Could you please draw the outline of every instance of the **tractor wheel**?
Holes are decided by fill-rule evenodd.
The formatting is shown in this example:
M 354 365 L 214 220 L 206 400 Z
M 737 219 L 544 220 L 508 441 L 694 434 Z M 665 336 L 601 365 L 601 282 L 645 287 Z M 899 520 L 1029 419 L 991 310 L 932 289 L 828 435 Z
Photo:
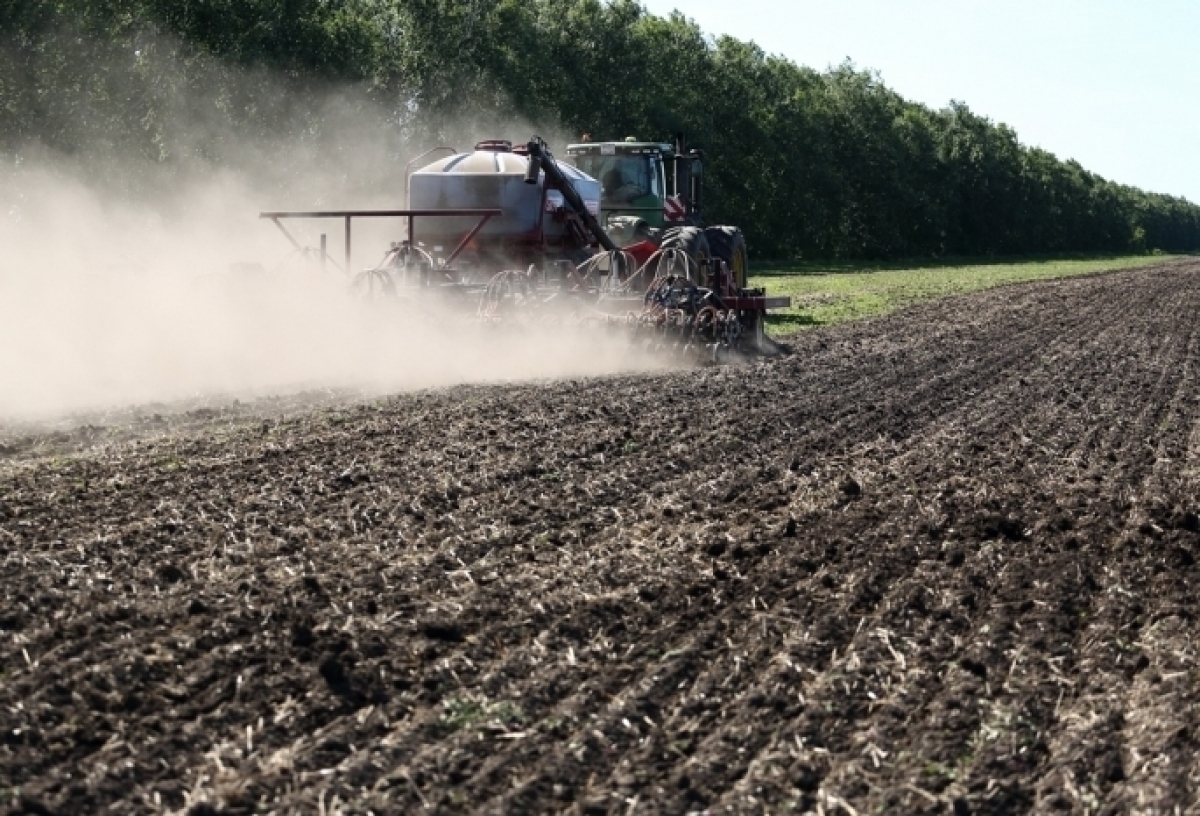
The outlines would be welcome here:
M 702 279 L 701 263 L 713 256 L 703 230 L 689 226 L 670 228 L 664 231 L 660 246 L 661 250 L 674 249 L 680 249 L 695 263 L 689 271 L 692 282 L 699 286 L 707 286 L 707 281 Z
M 713 256 L 724 261 L 732 272 L 737 286 L 744 289 L 747 285 L 748 267 L 748 254 L 743 233 L 739 228 L 728 226 L 707 227 L 704 232 Z

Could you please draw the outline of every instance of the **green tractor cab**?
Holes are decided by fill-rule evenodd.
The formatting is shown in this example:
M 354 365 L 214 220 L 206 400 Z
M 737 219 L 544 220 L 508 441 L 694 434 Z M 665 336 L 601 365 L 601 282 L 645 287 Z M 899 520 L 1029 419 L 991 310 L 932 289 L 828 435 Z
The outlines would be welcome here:
M 662 229 L 674 226 L 701 226 L 701 196 L 702 154 L 695 150 L 685 153 L 681 148 L 665 143 L 635 141 L 631 138 L 621 142 L 586 142 L 568 145 L 567 154 L 574 165 L 601 183 L 601 206 L 605 225 L 630 218 L 639 219 L 649 228 Z

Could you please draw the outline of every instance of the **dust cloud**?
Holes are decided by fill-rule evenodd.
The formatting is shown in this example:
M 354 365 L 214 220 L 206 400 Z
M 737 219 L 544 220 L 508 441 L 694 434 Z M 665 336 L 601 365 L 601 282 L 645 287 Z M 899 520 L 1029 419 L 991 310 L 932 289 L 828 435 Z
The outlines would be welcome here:
M 95 181 L 87 163 L 43 153 L 0 174 L 0 381 L 0 421 L 59 417 L 76 412 L 207 397 L 227 399 L 263 396 L 316 388 L 348 388 L 377 393 L 461 383 L 601 374 L 653 367 L 654 363 L 608 338 L 535 327 L 494 327 L 422 302 L 367 302 L 350 290 L 349 275 L 298 254 L 270 222 L 258 219 L 259 210 L 352 207 L 403 207 L 403 161 L 374 162 L 370 187 L 354 188 L 356 167 L 293 174 L 291 183 L 265 182 L 245 168 L 205 166 L 153 187 L 153 194 L 129 197 Z M 354 267 L 377 263 L 389 241 L 401 238 L 401 224 L 355 220 Z M 341 221 L 287 222 L 299 242 L 315 249 L 321 231 L 329 232 L 329 255 L 341 261 Z M 323 164 L 310 148 L 298 159 L 315 168 Z

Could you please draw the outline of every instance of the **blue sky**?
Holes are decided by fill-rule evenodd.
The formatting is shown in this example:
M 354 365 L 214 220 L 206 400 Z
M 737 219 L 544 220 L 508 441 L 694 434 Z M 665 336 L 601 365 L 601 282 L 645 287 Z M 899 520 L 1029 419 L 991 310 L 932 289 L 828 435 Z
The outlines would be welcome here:
M 711 35 L 725 34 L 758 43 L 764 50 L 819 69 L 851 59 L 860 67 L 878 70 L 887 85 L 908 98 L 940 109 L 952 99 L 964 100 L 973 111 L 1014 127 L 1024 144 L 1041 147 L 1112 180 L 1200 202 L 1200 0 L 870 0 L 640 0 L 649 11 L 663 16 L 677 9 Z

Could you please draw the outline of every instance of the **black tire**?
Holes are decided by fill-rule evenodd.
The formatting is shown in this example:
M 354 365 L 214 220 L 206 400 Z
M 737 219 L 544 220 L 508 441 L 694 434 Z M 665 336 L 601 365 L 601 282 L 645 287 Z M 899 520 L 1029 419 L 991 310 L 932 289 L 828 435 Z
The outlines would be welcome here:
M 748 254 L 744 235 L 740 228 L 729 226 L 707 227 L 704 232 L 713 257 L 723 260 L 734 274 L 734 278 L 739 288 L 746 288 L 748 275 Z
M 696 227 L 685 226 L 668 228 L 663 233 L 660 249 L 682 249 L 694 263 L 691 272 L 694 283 L 700 286 L 707 286 L 707 281 L 694 279 L 700 276 L 701 263 L 709 259 L 712 255 L 708 241 L 703 230 Z

